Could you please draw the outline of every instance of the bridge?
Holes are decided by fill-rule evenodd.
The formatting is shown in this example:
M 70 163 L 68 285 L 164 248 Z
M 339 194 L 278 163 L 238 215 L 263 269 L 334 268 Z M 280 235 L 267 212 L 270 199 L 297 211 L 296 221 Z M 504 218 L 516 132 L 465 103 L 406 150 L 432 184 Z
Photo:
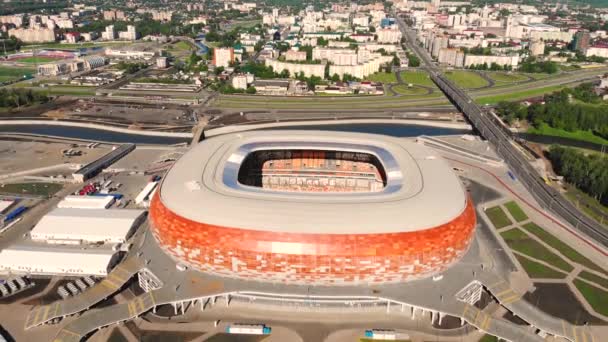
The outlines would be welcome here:
M 608 247 L 608 230 L 599 223 L 587 216 L 576 207 L 554 188 L 547 185 L 540 175 L 518 150 L 512 133 L 497 121 L 498 119 L 491 115 L 486 114 L 467 93 L 450 81 L 434 63 L 429 55 L 417 44 L 413 32 L 407 29 L 402 19 L 396 15 L 398 23 L 408 42 L 407 46 L 411 48 L 421 60 L 421 64 L 429 71 L 431 78 L 452 102 L 467 118 L 479 133 L 487 140 L 495 146 L 497 152 L 503 159 L 544 209 L 557 215 L 574 227 L 570 232 L 580 237 L 587 237 L 604 247 Z M 608 255 L 605 251 L 592 244 L 589 245 L 604 255 Z

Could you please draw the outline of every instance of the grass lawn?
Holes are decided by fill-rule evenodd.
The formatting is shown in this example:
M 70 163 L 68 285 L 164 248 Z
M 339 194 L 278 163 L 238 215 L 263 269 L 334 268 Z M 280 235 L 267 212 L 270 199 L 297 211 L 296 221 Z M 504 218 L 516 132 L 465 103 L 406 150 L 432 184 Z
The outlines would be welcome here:
M 517 203 L 513 201 L 503 204 L 512 216 L 517 222 L 521 222 L 526 220 L 529 218 Z
M 387 341 L 406 342 L 410 342 L 412 341 L 408 339 L 408 340 L 399 339 L 393 340 L 375 339 L 364 338 L 360 338 L 359 341 L 360 342 L 368 342 L 383 341 Z
M 512 101 L 535 97 L 561 90 L 567 86 L 561 85 L 547 87 L 530 89 L 522 90 L 511 91 L 510 93 L 508 89 L 504 89 L 504 93 L 499 95 L 495 95 L 479 97 L 475 99 L 476 102 L 483 105 L 488 104 L 494 104 L 503 101 Z
M 605 273 L 606 271 L 582 255 L 573 248 L 563 242 L 553 235 L 547 232 L 543 229 L 534 223 L 529 223 L 524 225 L 523 224 L 523 228 L 530 233 L 534 235 L 540 239 L 545 243 L 558 251 L 565 257 L 572 261 L 580 264 L 596 271 Z
M 189 51 L 193 50 L 193 47 L 191 45 L 184 41 L 180 41 L 170 46 L 176 50 L 181 51 Z
M 445 73 L 446 77 L 461 87 L 469 89 L 481 88 L 489 85 L 489 83 L 482 77 L 477 73 L 475 72 L 465 71 L 447 71 Z
M 598 221 L 603 223 L 607 219 L 599 213 L 603 213 L 608 216 L 608 209 L 603 205 L 596 199 L 581 191 L 572 185 L 568 184 L 567 189 L 565 196 L 576 206 L 584 211 L 588 215 Z M 598 153 L 595 150 L 594 153 Z
M 591 285 L 579 279 L 575 279 L 574 284 L 577 288 L 582 294 L 595 311 L 605 316 L 608 316 L 608 292 Z
M 29 57 L 18 59 L 17 62 L 24 63 L 35 64 L 37 63 L 42 64 L 54 61 L 61 60 L 61 58 L 51 57 L 39 56 L 33 57 Z
M 419 95 L 426 94 L 428 93 L 427 89 L 422 88 L 417 86 L 409 87 L 408 86 L 403 84 L 398 84 L 400 85 L 397 85 L 392 88 L 397 94 L 406 95 Z
M 608 279 L 606 278 L 601 277 L 587 271 L 581 271 L 578 277 L 595 283 L 606 288 L 608 288 Z
M 508 226 L 512 224 L 511 220 L 508 218 L 506 214 L 501 207 L 497 206 L 496 206 L 486 210 L 485 212 L 488 217 L 496 229 L 499 229 Z
M 498 338 L 494 336 L 485 334 L 478 342 L 498 342 Z
M 51 86 L 44 88 L 38 88 L 37 90 L 44 92 L 46 90 L 48 90 L 49 95 L 78 95 L 87 96 L 91 95 L 91 96 L 95 94 L 95 87 L 76 86 L 64 85 L 59 86 Z
M 564 271 L 569 272 L 573 270 L 573 266 L 568 263 L 561 257 L 552 252 L 543 245 L 533 239 L 520 229 L 515 228 L 501 233 L 501 235 L 510 248 L 527 256 L 543 261 Z
M 53 195 L 64 187 L 60 184 L 50 183 L 15 183 L 13 184 L 8 184 L 0 185 L 0 193 L 19 194 L 23 194 L 43 196 L 49 197 Z
M 404 71 L 401 73 L 401 77 L 406 84 L 410 83 L 414 85 L 419 85 L 431 87 L 437 87 L 434 83 L 430 78 L 429 74 L 423 71 Z
M 396 75 L 393 73 L 379 72 L 377 72 L 365 78 L 367 80 L 374 82 L 380 82 L 385 84 L 392 83 L 396 83 L 397 81 Z
M 505 83 L 513 83 L 518 82 L 527 81 L 529 78 L 524 75 L 516 73 L 498 72 L 488 72 L 487 75 L 489 77 L 496 82 Z
M 35 71 L 33 68 L 29 68 L 9 67 L 0 65 L 0 81 L 6 81 L 21 78 L 25 75 L 29 75 L 35 73 Z
M 530 278 L 536 278 L 559 279 L 564 279 L 567 275 L 564 273 L 557 271 L 539 263 L 517 254 L 515 256 Z
M 568 138 L 576 140 L 585 141 L 600 144 L 608 144 L 608 140 L 595 135 L 590 131 L 582 131 L 580 130 L 571 132 L 564 130 L 551 127 L 545 124 L 541 124 L 538 128 L 530 127 L 527 132 L 529 133 L 543 135 L 559 137 Z
M 559 68 L 563 71 L 574 71 L 582 69 L 577 65 L 559 65 Z

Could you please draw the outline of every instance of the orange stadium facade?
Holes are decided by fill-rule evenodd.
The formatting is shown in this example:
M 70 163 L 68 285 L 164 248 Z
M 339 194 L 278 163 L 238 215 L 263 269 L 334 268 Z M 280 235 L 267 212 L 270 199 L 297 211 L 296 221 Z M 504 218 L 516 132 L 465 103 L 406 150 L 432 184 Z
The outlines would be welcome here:
M 175 258 L 186 261 L 202 271 L 232 277 L 274 282 L 322 284 L 327 285 L 397 282 L 423 278 L 443 271 L 464 255 L 473 237 L 476 218 L 472 202 L 468 201 L 461 215 L 441 226 L 413 232 L 374 234 L 314 234 L 274 232 L 215 226 L 183 218 L 165 207 L 157 193 L 151 204 L 150 213 L 154 235 L 166 251 Z

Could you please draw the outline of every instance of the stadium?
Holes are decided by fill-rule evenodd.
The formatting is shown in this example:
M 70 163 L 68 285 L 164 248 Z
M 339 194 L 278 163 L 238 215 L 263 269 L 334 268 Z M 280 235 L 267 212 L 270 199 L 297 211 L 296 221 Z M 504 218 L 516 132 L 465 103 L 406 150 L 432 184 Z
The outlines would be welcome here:
M 179 263 L 209 274 L 247 280 L 288 284 L 347 285 L 395 283 L 430 277 L 444 271 L 463 257 L 473 240 L 476 220 L 473 204 L 459 180 L 447 163 L 435 151 L 414 142 L 386 136 L 358 133 L 310 131 L 270 130 L 228 134 L 208 139 L 193 148 L 174 164 L 165 177 L 151 204 L 149 215 L 153 234 L 164 251 Z

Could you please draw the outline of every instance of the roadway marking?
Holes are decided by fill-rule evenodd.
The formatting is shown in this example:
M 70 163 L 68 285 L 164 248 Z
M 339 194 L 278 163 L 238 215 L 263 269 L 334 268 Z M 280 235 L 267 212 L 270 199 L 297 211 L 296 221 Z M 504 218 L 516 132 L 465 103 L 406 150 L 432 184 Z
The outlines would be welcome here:
M 563 330 L 564 336 L 568 336 L 567 330 L 566 328 L 565 321 L 563 320 L 561 320 Z
M 500 285 L 505 282 L 505 281 L 501 279 L 501 280 L 489 286 L 491 288 L 498 287 L 496 286 Z
M 114 289 L 107 280 L 108 279 L 104 279 L 100 284 L 108 288 L 109 289 L 114 290 Z
M 586 333 L 585 331 L 581 329 L 582 336 L 583 338 L 583 342 L 587 342 L 587 338 Z
M 64 328 L 59 332 L 62 333 L 68 333 L 68 334 L 73 336 L 80 337 L 80 334 L 74 332 L 68 329 Z
M 593 334 L 591 333 L 589 333 L 589 334 L 591 338 L 592 342 L 595 342 L 595 338 Z
M 489 329 L 487 328 L 489 328 L 493 320 L 490 316 L 488 316 L 489 318 L 486 325 L 485 324 L 485 329 L 483 330 L 488 331 Z
M 512 296 L 504 298 L 502 301 L 503 306 L 504 305 L 512 303 L 520 299 L 519 295 L 515 293 Z
M 467 306 L 469 305 L 465 305 L 464 309 L 462 314 L 463 318 L 466 318 L 466 314 L 467 312 L 469 307 Z
M 108 278 L 105 279 L 106 282 L 113 286 L 113 288 L 111 289 L 115 290 L 121 287 L 120 286 L 120 285 L 115 283 L 115 282 L 108 277 Z
M 133 303 L 129 302 L 127 303 L 128 305 L 128 309 L 129 317 L 133 316 L 132 312 L 133 312 L 131 305 Z
M 150 292 L 148 293 L 151 300 L 153 304 L 153 306 L 156 306 L 156 303 L 152 292 Z M 467 308 L 465 305 L 465 310 L 466 312 L 466 308 Z
M 488 315 L 486 315 L 486 318 L 482 326 L 484 331 L 487 331 L 488 326 L 490 321 L 491 321 L 491 317 L 488 313 Z
M 578 342 L 578 338 L 576 333 L 576 329 L 574 325 L 571 326 L 571 327 L 574 339 L 574 342 Z
M 34 317 L 34 323 L 37 324 L 38 324 L 39 320 L 39 318 L 38 320 L 40 314 L 42 310 L 41 308 L 37 308 L 36 313 Z
M 136 314 L 141 311 L 140 307 L 144 308 L 143 307 L 143 302 L 140 297 L 138 297 L 134 299 L 134 304 L 135 310 L 134 314 Z
M 50 306 L 48 304 L 45 308 L 45 310 L 42 320 L 45 321 L 47 320 L 48 314 L 50 310 Z
M 481 312 L 480 310 L 477 310 L 477 312 L 474 319 L 473 324 L 476 325 L 477 325 L 477 320 Z
M 55 308 L 53 315 L 55 318 L 57 315 L 58 310 L 59 312 L 59 303 L 56 303 Z
M 496 297 L 498 298 L 509 293 L 510 292 L 514 292 L 510 289 L 512 288 L 508 288 L 505 290 L 495 294 Z

